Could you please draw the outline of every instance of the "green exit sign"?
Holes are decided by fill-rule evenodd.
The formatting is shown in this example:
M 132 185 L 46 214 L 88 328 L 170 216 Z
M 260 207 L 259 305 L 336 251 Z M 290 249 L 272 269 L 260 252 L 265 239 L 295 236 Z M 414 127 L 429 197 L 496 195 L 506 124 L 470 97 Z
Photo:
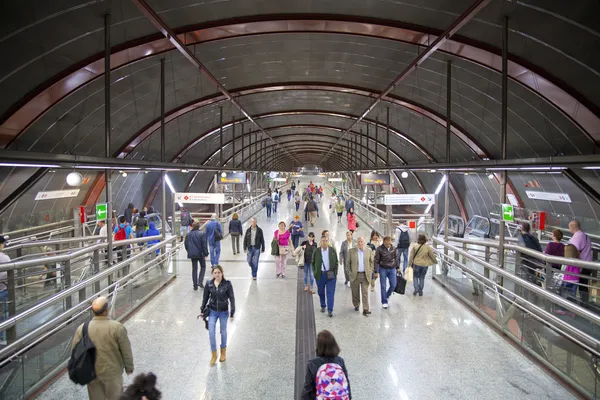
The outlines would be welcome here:
M 107 203 L 99 203 L 97 204 L 96 205 L 96 220 L 99 221 L 106 220 L 107 216 Z
M 502 204 L 502 219 L 503 221 L 514 222 L 514 210 L 512 205 L 508 204 Z

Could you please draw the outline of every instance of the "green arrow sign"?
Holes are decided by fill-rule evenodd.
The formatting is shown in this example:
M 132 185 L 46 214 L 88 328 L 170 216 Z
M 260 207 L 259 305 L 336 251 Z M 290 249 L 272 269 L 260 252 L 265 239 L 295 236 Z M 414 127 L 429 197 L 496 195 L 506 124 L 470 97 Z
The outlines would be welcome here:
M 514 210 L 512 205 L 508 204 L 502 204 L 502 219 L 503 221 L 514 222 Z
M 99 203 L 97 204 L 96 205 L 96 220 L 99 221 L 106 220 L 107 216 L 107 203 Z

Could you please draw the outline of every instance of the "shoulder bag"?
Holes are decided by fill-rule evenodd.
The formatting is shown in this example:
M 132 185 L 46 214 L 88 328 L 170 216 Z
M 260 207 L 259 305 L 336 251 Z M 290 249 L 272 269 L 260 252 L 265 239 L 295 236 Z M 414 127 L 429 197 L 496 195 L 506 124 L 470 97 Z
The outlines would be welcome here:
M 278 239 L 275 237 L 274 237 L 271 243 L 271 255 L 274 256 L 279 256 L 279 246 Z
M 322 272 L 325 272 L 326 274 L 326 278 L 328 281 L 331 280 L 335 279 L 335 275 L 334 271 L 330 270 L 325 270 L 325 267 L 323 259 L 321 260 L 322 266 Z
M 286 246 L 279 245 L 279 241 L 278 240 L 279 236 L 279 232 L 277 232 L 277 237 L 276 235 L 275 239 L 277 242 L 279 255 L 281 256 L 286 255 L 289 253 L 289 244 L 290 240 L 288 237 L 288 245 Z
M 220 241 L 223 239 L 223 235 L 220 229 L 218 223 L 215 228 L 214 234 L 213 235 L 214 241 Z

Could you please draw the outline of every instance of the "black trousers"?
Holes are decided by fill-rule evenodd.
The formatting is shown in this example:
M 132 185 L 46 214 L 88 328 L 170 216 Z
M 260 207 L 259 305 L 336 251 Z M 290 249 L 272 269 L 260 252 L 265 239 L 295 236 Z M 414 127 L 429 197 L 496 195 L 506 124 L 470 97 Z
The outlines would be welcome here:
M 203 283 L 204 278 L 206 270 L 206 262 L 205 258 L 193 258 L 191 259 L 192 265 L 192 271 L 193 287 L 197 289 L 198 285 Z M 198 275 L 198 262 L 200 262 L 201 270 L 200 268 L 200 272 Z

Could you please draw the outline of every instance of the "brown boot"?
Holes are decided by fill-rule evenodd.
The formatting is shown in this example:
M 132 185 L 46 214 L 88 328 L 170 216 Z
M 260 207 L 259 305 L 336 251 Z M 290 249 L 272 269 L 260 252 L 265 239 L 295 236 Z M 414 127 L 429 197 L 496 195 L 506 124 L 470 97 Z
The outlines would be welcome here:
M 212 356 L 210 362 L 210 366 L 214 366 L 216 362 L 217 358 L 217 351 L 212 351 Z
M 222 347 L 221 349 L 219 361 L 222 362 L 226 361 L 226 347 Z

